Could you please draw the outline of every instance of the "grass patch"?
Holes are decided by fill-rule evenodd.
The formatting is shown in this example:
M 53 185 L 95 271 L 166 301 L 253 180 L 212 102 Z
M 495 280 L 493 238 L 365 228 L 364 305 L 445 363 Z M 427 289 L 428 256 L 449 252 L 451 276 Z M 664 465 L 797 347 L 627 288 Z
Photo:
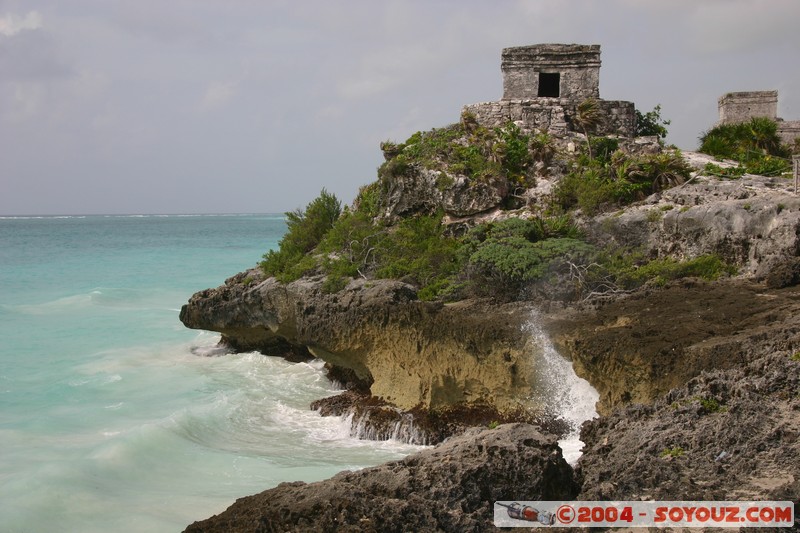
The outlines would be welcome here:
M 704 411 L 708 414 L 726 411 L 726 408 L 722 405 L 719 402 L 716 398 L 705 398 L 697 397 L 693 399 L 698 401 Z
M 594 261 L 595 268 L 588 270 L 584 280 L 588 289 L 604 286 L 618 290 L 630 290 L 638 288 L 647 283 L 662 286 L 673 280 L 689 277 L 696 277 L 709 281 L 714 281 L 722 277 L 735 274 L 737 269 L 714 254 L 703 255 L 686 261 L 679 261 L 671 257 L 652 259 L 647 258 L 640 252 L 634 252 L 624 250 L 602 251 Z
M 660 457 L 665 458 L 669 457 L 670 458 L 676 458 L 681 457 L 685 455 L 685 451 L 679 446 L 675 446 L 670 448 L 666 448 L 660 453 Z

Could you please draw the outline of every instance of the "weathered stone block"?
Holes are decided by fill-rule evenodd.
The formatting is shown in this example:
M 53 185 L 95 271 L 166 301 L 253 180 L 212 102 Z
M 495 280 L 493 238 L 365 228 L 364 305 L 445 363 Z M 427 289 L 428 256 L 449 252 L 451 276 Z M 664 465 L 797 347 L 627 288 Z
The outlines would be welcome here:
M 503 100 L 529 100 L 535 98 L 564 98 L 572 100 L 582 100 L 592 97 L 599 98 L 600 45 L 556 44 L 539 44 L 528 46 L 507 48 L 502 51 L 501 67 L 504 83 Z
M 727 124 L 743 122 L 747 121 L 754 117 L 765 117 L 775 120 L 777 117 L 777 108 L 778 94 L 776 90 L 768 91 L 733 92 L 725 94 L 718 99 L 719 121 L 720 124 Z

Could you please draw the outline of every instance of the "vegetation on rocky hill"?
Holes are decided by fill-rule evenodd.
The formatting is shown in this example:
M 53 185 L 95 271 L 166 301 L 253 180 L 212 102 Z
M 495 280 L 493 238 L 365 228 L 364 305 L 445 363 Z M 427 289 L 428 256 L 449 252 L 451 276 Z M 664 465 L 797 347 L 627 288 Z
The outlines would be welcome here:
M 584 149 L 569 153 L 548 133 L 524 133 L 515 123 L 491 130 L 481 127 L 467 113 L 458 124 L 413 135 L 403 143 L 382 143 L 386 161 L 378 170 L 378 181 L 362 188 L 352 206 L 342 208 L 340 201 L 325 190 L 303 210 L 287 213 L 287 231 L 278 249 L 267 253 L 261 266 L 266 273 L 286 282 L 308 275 L 326 275 L 324 290 L 334 292 L 343 289 L 351 278 L 398 279 L 417 286 L 420 299 L 456 300 L 473 296 L 489 296 L 504 300 L 529 297 L 528 289 L 541 282 L 561 287 L 561 295 L 572 298 L 596 291 L 625 290 L 650 282 L 660 283 L 682 276 L 699 276 L 712 280 L 732 270 L 716 256 L 705 256 L 682 262 L 669 258 L 651 258 L 635 250 L 614 249 L 588 242 L 573 220 L 575 210 L 590 215 L 639 201 L 650 194 L 682 183 L 691 172 L 678 151 L 639 155 L 623 152 L 616 138 L 590 138 Z M 388 220 L 381 215 L 392 182 L 414 176 L 422 169 L 436 172 L 436 188 L 449 189 L 457 177 L 468 180 L 468 188 L 488 179 L 507 182 L 510 208 L 516 192 L 527 189 L 550 172 L 561 175 L 546 202 L 535 211 L 509 213 L 509 217 L 492 222 L 474 223 L 459 231 L 444 224 L 442 207 L 431 206 L 425 211 L 408 214 L 398 220 Z
M 777 122 L 765 117 L 756 117 L 747 122 L 719 125 L 701 135 L 699 151 L 723 159 L 730 159 L 738 162 L 739 166 L 732 168 L 723 168 L 712 163 L 705 169 L 711 173 L 721 177 L 734 178 L 746 173 L 770 176 L 778 176 L 791 170 L 790 158 L 792 151 L 790 147 L 783 145 L 777 131 Z

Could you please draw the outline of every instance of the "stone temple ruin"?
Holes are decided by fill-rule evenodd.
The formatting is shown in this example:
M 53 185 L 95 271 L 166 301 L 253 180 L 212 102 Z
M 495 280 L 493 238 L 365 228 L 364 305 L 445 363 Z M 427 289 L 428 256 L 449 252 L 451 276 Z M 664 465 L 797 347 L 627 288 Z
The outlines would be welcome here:
M 778 134 L 784 143 L 792 145 L 796 139 L 800 137 L 800 121 L 786 121 L 777 116 L 778 91 L 774 90 L 768 91 L 734 92 L 728 93 L 718 99 L 719 125 L 745 122 L 756 117 L 765 117 L 778 122 Z
M 564 135 L 569 131 L 582 132 L 575 125 L 578 105 L 590 98 L 597 99 L 603 121 L 592 131 L 597 135 L 616 135 L 631 137 L 635 135 L 636 121 L 635 108 L 633 102 L 599 100 L 600 45 L 559 44 L 540 44 L 528 46 L 507 48 L 502 51 L 501 67 L 503 78 L 503 96 L 500 101 L 472 104 L 464 107 L 464 111 L 472 114 L 481 125 L 488 127 L 502 126 L 510 121 L 517 122 L 526 130 L 543 130 L 556 135 Z

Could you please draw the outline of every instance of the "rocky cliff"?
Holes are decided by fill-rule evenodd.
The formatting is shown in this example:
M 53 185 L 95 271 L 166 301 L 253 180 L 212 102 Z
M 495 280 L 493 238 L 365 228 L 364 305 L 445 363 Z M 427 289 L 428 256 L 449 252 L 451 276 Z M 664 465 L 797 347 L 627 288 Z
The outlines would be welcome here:
M 800 286 L 773 288 L 743 280 L 712 283 L 686 280 L 663 287 L 552 310 L 545 315 L 546 326 L 564 354 L 571 356 L 577 371 L 589 378 L 602 393 L 601 404 L 605 415 L 583 425 L 584 453 L 573 470 L 563 462 L 553 436 L 528 424 L 503 425 L 495 429 L 475 429 L 440 446 L 397 462 L 357 472 L 346 472 L 320 483 L 287 483 L 254 496 L 240 499 L 222 514 L 191 525 L 186 531 L 403 531 L 413 522 L 420 531 L 492 531 L 492 502 L 499 500 L 641 500 L 800 500 L 800 351 Z
M 617 213 L 579 219 L 590 242 L 638 250 L 644 257 L 690 258 L 713 253 L 738 266 L 739 274 L 731 283 L 680 282 L 668 292 L 654 285 L 630 295 L 614 290 L 545 318 L 562 353 L 573 360 L 577 372 L 600 390 L 602 411 L 630 402 L 649 402 L 704 370 L 730 367 L 766 350 L 800 346 L 793 332 L 798 325 L 794 293 L 765 290 L 800 283 L 800 199 L 791 193 L 786 179 L 751 176 L 728 182 L 698 175 L 692 182 L 654 195 Z M 531 346 L 523 328 L 534 307 L 553 303 L 531 302 L 499 304 L 486 300 L 465 300 L 448 304 L 418 301 L 414 286 L 394 280 L 353 280 L 341 291 L 327 292 L 321 276 L 281 283 L 255 269 L 229 279 L 223 286 L 197 293 L 181 311 L 181 319 L 188 327 L 221 332 L 225 343 L 237 350 L 254 350 L 287 357 L 317 356 L 329 363 L 336 378 L 401 410 L 425 410 L 461 406 L 489 406 L 499 413 L 537 408 L 528 401 L 537 370 L 531 366 Z M 708 160 L 695 153 L 689 157 L 700 167 Z M 566 276 L 561 285 L 580 281 Z
M 635 291 L 612 283 L 595 292 L 559 291 L 578 299 L 569 302 L 535 299 L 509 304 L 469 298 L 453 303 L 419 301 L 416 287 L 403 281 L 354 279 L 338 292 L 325 289 L 324 276 L 312 275 L 284 284 L 255 270 L 234 276 L 221 287 L 196 293 L 180 313 L 187 327 L 218 331 L 229 347 L 292 358 L 315 356 L 328 362 L 332 377 L 346 383 L 352 394 L 322 406 L 334 414 L 357 405 L 378 404 L 397 413 L 421 414 L 487 412 L 478 423 L 536 411 L 532 384 L 539 382 L 525 325 L 534 309 L 562 354 L 601 393 L 600 417 L 582 428 L 586 450 L 575 471 L 564 469 L 549 437 L 527 435 L 529 425 L 468 435 L 425 454 L 359 473 L 343 474 L 320 484 L 288 484 L 239 502 L 223 514 L 189 530 L 310 531 L 331 523 L 342 530 L 392 530 L 390 524 L 419 520 L 431 531 L 487 530 L 489 498 L 534 499 L 549 493 L 542 488 L 556 478 L 567 493 L 586 499 L 800 498 L 797 456 L 800 365 L 800 202 L 785 179 L 747 175 L 735 181 L 718 180 L 702 173 L 710 159 L 690 153 L 687 160 L 697 169 L 688 183 L 660 191 L 624 208 L 595 215 L 577 212 L 575 218 L 591 246 L 615 246 L 641 255 L 641 270 L 653 259 L 684 260 L 711 254 L 736 267 L 737 275 L 718 281 L 653 279 Z M 525 206 L 501 210 L 509 181 L 445 180 L 433 170 L 417 168 L 384 184 L 384 218 L 389 221 L 416 212 L 441 211 L 465 228 L 487 219 L 526 217 L 543 210 L 554 185 L 542 174 L 523 195 Z M 547 278 L 563 285 L 584 283 L 589 264 Z M 516 454 L 538 466 L 524 479 L 510 472 L 522 467 Z M 389 510 L 390 522 L 364 502 L 372 497 Z M 453 488 L 461 480 L 479 492 L 481 501 Z M 487 483 L 494 492 L 479 491 Z
M 692 152 L 684 154 L 688 162 L 695 167 L 697 174 L 691 182 L 654 194 L 642 202 L 619 211 L 598 216 L 587 221 L 585 226 L 592 239 L 631 249 L 644 249 L 650 256 L 684 258 L 713 253 L 738 266 L 740 276 L 764 279 L 788 262 L 795 262 L 800 252 L 800 198 L 792 193 L 791 184 L 786 178 L 747 175 L 735 180 L 727 180 L 703 175 L 704 165 L 717 161 L 709 156 Z
M 634 403 L 650 404 L 671 389 L 682 385 L 704 371 L 738 368 L 766 354 L 781 353 L 787 357 L 800 347 L 800 286 L 775 289 L 745 280 L 732 280 L 712 283 L 692 279 L 675 283 L 665 288 L 650 288 L 628 295 L 574 307 L 548 317 L 548 330 L 561 353 L 572 360 L 577 373 L 591 382 L 601 395 L 598 411 L 609 414 L 614 408 Z
M 180 318 L 187 327 L 221 332 L 225 342 L 240 350 L 260 350 L 268 354 L 302 353 L 304 349 L 333 366 L 337 375 L 356 389 L 369 390 L 374 397 L 402 409 L 437 409 L 458 404 L 489 405 L 502 412 L 528 406 L 525 399 L 535 372 L 531 367 L 522 326 L 528 318 L 529 308 L 520 304 L 493 305 L 486 301 L 469 301 L 447 304 L 418 301 L 413 287 L 396 280 L 354 280 L 340 292 L 328 293 L 322 290 L 322 280 L 304 278 L 286 285 L 272 278 L 264 279 L 257 270 L 230 279 L 221 287 L 197 293 L 182 310 Z

